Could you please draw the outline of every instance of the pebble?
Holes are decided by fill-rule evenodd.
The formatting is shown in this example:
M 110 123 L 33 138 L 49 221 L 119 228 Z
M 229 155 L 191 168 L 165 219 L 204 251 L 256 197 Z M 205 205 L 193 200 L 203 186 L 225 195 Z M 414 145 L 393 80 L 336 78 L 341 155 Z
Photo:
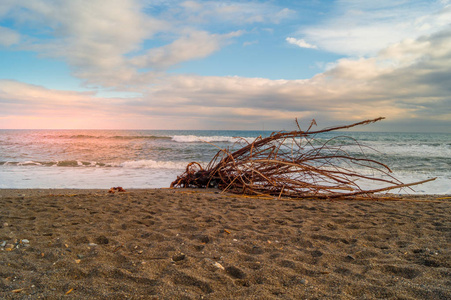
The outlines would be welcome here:
M 6 241 L 3 241 L 0 245 L 0 247 L 5 247 L 6 245 Z
M 209 243 L 211 241 L 209 236 L 205 235 L 199 235 L 198 238 L 202 243 Z
M 212 271 L 218 269 L 225 270 L 225 269 L 220 263 L 216 262 L 209 258 L 204 258 L 204 262 L 207 266 L 212 267 L 211 270 Z
M 322 252 L 318 250 L 315 250 L 311 252 L 312 257 L 320 257 L 324 254 Z
M 96 242 L 99 244 L 107 244 L 109 243 L 109 239 L 106 237 L 102 235 L 102 236 L 97 237 Z
M 355 260 L 355 258 L 353 256 L 349 255 L 347 255 L 346 258 L 351 260 Z
M 23 239 L 20 241 L 24 244 L 28 244 L 31 242 L 27 239 Z
M 186 257 L 186 255 L 182 253 L 178 254 L 177 254 L 172 257 L 172 260 L 175 262 L 184 260 Z
M 226 272 L 233 277 L 240 279 L 242 279 L 246 277 L 246 274 L 240 269 L 234 266 L 230 266 L 226 268 L 225 267 Z
M 90 247 L 94 247 L 98 245 L 95 243 L 89 243 L 88 246 Z
M 214 266 L 218 268 L 219 269 L 225 270 L 225 269 L 222 265 L 217 262 L 214 262 L 213 265 Z

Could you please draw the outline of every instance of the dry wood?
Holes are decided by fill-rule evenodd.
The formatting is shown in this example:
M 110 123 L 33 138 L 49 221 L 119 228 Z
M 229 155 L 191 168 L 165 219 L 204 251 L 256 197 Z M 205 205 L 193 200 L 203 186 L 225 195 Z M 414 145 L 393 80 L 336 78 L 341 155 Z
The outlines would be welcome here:
M 252 195 L 282 197 L 336 198 L 360 195 L 370 197 L 372 193 L 404 188 L 434 180 L 435 178 L 420 182 L 404 184 L 391 175 L 392 171 L 387 165 L 369 158 L 364 150 L 373 150 L 346 136 L 335 137 L 321 143 L 315 136 L 328 132 L 372 123 L 385 119 L 381 117 L 376 119 L 367 120 L 349 125 L 333 127 L 311 132 L 312 126 L 317 124 L 314 119 L 307 130 L 302 131 L 296 119 L 298 130 L 289 132 L 274 132 L 267 138 L 258 137 L 251 144 L 243 139 L 238 140 L 245 146 L 233 152 L 227 149 L 220 149 L 210 162 L 205 169 L 196 161 L 188 164 L 184 173 L 171 183 L 171 187 L 190 187 L 205 188 L 214 187 L 234 193 Z M 385 186 L 376 189 L 366 190 L 360 188 L 370 182 L 377 182 Z M 348 150 L 350 145 L 359 149 L 358 157 L 351 155 Z

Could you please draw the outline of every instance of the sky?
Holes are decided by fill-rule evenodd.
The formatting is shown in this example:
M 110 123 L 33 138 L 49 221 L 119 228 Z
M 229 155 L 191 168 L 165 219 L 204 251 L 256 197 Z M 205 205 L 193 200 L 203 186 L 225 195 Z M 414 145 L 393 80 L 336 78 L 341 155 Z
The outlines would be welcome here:
M 451 1 L 382 0 L 378 1 L 345 0 L 331 1 L 251 1 L 103 0 L 0 0 L 0 129 L 192 129 L 295 130 L 295 118 L 305 128 L 313 118 L 320 128 L 357 122 L 382 116 L 387 119 L 362 129 L 372 131 L 451 132 Z

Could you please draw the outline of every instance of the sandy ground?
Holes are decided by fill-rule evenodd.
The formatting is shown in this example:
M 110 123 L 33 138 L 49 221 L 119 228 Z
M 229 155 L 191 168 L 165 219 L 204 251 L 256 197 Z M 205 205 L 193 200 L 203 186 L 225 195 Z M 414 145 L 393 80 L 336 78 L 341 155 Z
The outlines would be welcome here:
M 156 189 L 152 190 L 132 190 L 122 193 L 108 194 L 106 190 L 14 190 L 2 189 L 0 195 L 0 299 L 283 299 L 451 299 L 451 197 L 427 196 L 410 197 L 402 201 L 388 201 L 336 200 L 338 201 L 261 199 L 219 193 L 214 191 Z

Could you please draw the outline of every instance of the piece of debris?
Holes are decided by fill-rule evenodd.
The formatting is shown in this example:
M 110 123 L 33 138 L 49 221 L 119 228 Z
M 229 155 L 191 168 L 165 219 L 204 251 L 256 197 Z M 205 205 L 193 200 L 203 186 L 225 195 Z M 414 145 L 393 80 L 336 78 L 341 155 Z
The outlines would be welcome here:
M 396 189 L 404 188 L 434 180 L 435 178 L 413 183 L 405 184 L 391 175 L 392 171 L 387 165 L 372 159 L 364 152 L 372 149 L 363 145 L 351 137 L 339 136 L 324 140 L 324 135 L 317 139 L 318 135 L 329 132 L 377 122 L 385 118 L 381 117 L 376 119 L 368 120 L 349 125 L 333 127 L 316 131 L 311 130 L 312 126 L 317 124 L 314 119 L 306 131 L 302 131 L 296 119 L 298 130 L 289 132 L 274 132 L 267 138 L 258 137 L 251 144 L 244 139 L 240 139 L 241 148 L 233 152 L 228 149 L 220 149 L 210 162 L 205 169 L 197 162 L 192 162 L 188 164 L 184 173 L 171 183 L 171 188 L 216 188 L 238 194 L 259 195 L 270 196 L 279 198 L 284 197 L 334 198 L 361 195 L 368 198 L 374 193 Z M 368 190 L 361 187 L 376 183 L 380 184 L 384 187 Z M 360 151 L 355 155 L 350 155 L 349 146 Z
M 113 187 L 107 192 L 110 193 L 114 194 L 116 192 L 126 192 L 126 190 L 121 187 Z

